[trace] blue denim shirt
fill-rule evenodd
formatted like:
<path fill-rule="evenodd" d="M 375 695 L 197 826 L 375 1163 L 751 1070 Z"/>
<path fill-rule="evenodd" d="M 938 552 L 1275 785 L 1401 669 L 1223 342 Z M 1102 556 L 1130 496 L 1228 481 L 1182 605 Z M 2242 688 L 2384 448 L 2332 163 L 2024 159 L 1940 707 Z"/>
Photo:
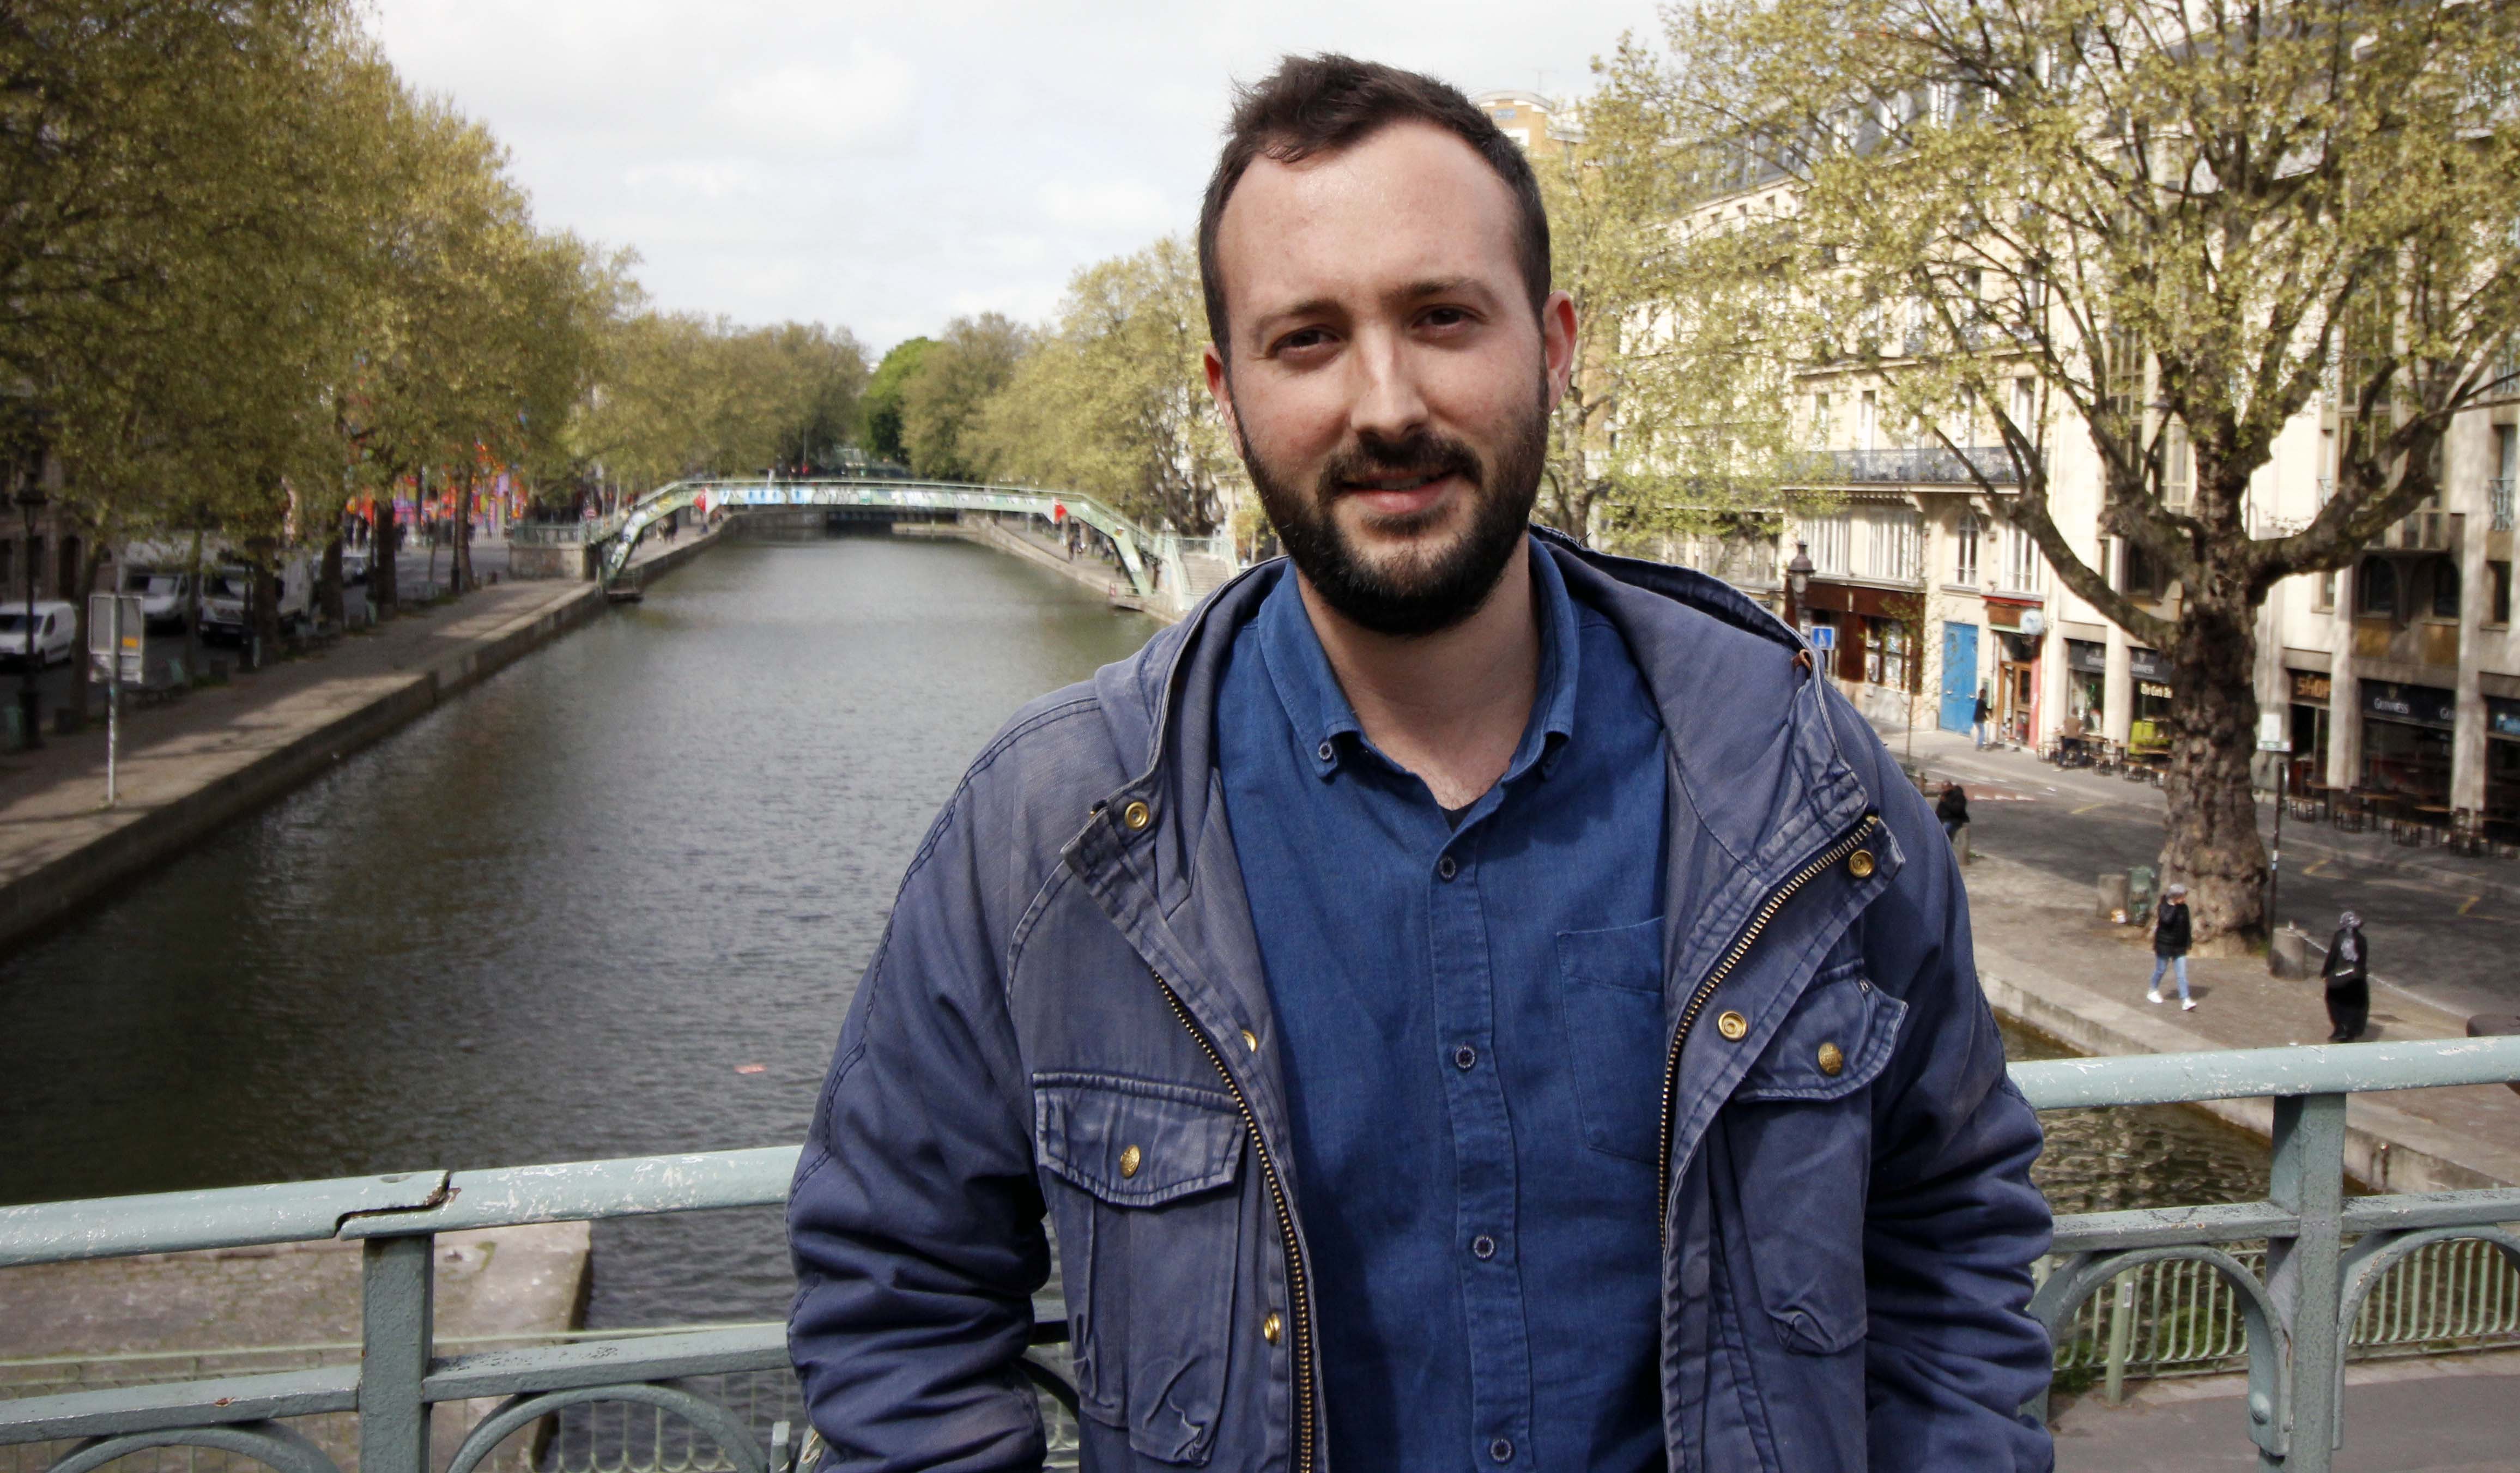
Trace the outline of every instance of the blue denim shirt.
<path fill-rule="evenodd" d="M 1666 779 L 1663 728 L 1622 638 L 1603 616 L 1573 602 L 1552 558 L 1531 554 L 1544 654 L 1534 711 L 1504 778 L 1451 825 L 1422 781 L 1374 750 L 1341 692 L 1289 576 L 1238 633 L 1219 687 L 1216 746 L 1234 845 L 1282 1035 L 1295 1168 L 1316 1257 L 1331 1466 L 1382 1470 L 1507 1468 L 1642 1470 L 1665 1462 L 1656 1378 L 1659 1255 L 1655 1191 L 1663 1042 L 1661 910 Z"/>

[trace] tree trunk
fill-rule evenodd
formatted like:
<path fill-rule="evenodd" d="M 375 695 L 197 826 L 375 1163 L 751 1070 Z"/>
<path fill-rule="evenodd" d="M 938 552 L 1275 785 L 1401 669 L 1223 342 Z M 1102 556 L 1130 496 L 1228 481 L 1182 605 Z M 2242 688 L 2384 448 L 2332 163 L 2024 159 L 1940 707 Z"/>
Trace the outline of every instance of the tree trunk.
<path fill-rule="evenodd" d="M 378 499 L 369 543 L 369 598 L 380 625 L 394 615 L 398 603 L 397 575 L 398 532 L 400 527 L 390 495 Z"/>
<path fill-rule="evenodd" d="M 2208 587 L 2189 593 L 2170 656 L 2174 700 L 2161 879 L 2186 882 L 2198 940 L 2234 935 L 2253 947 L 2266 941 L 2265 896 L 2269 862 L 2259 826 L 2250 770 L 2258 713 L 2252 667 L 2255 659 L 2254 611 L 2245 598 L 2212 591 L 2209 572 L 2197 579 Z"/>
<path fill-rule="evenodd" d="M 281 586 L 278 571 L 259 562 L 250 567 L 252 595 L 252 632 L 257 645 L 255 663 L 256 669 L 277 658 L 282 647 L 282 627 L 280 613 Z"/>
<path fill-rule="evenodd" d="M 79 569 L 73 592 L 69 596 L 73 604 L 75 636 L 68 706 L 83 722 L 89 706 L 91 673 L 90 641 L 90 605 L 108 551 L 101 542 L 91 539 Z M 120 651 L 116 648 L 112 657 L 118 660 Z"/>
<path fill-rule="evenodd" d="M 342 536 L 338 526 L 327 545 L 320 564 L 316 589 L 317 612 L 337 634 L 345 624 L 345 616 L 342 572 Z"/>
<path fill-rule="evenodd" d="M 469 591 L 474 586 L 471 549 L 472 535 L 472 518 L 475 502 L 474 478 L 468 473 L 463 479 L 458 490 L 454 522 L 450 579 L 452 588 L 457 593 Z"/>

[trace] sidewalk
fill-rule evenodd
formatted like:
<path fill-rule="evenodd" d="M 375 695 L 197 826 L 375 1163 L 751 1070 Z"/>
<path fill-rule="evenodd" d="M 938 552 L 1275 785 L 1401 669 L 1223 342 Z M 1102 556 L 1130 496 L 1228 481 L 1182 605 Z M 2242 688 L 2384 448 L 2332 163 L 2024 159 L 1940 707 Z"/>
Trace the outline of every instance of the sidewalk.
<path fill-rule="evenodd" d="M 1882 740 L 1905 762 L 1912 745 L 1914 765 L 1935 777 L 2041 784 L 2090 803 L 2121 805 L 2160 815 L 2165 801 L 2161 790 L 2150 783 L 2093 775 L 2089 769 L 2060 769 L 2020 748 L 2000 745 L 1978 750 L 1967 733 L 1917 731 L 1912 738 L 1904 732 L 1882 732 Z M 2325 858 L 2502 898 L 2520 900 L 2520 863 L 2489 857 L 2471 857 L 2437 848 L 2407 848 L 2378 831 L 2345 832 L 2319 823 L 2287 817 L 2281 830 L 2287 872 Z M 2261 802 L 2262 825 L 2271 834 L 2273 809 L 2271 802 Z"/>
<path fill-rule="evenodd" d="M 2361 1361 L 2347 1366 L 2344 1408 L 2345 1446 L 2334 1455 L 2336 1473 L 2484 1473 L 2515 1466 L 2514 1406 L 2520 1406 L 2520 1351 Z M 2110 1407 L 2095 1391 L 2063 1403 L 2052 1418 L 2059 1473 L 2122 1473 L 2128 1469 L 2254 1470 L 2262 1466 L 2248 1433 L 2245 1375 L 2132 1382 L 2126 1405 Z"/>
<path fill-rule="evenodd" d="M 76 736 L 48 737 L 43 749 L 0 755 L 0 946 L 7 946 L 183 848 L 217 826 L 284 793 L 331 762 L 402 725 L 605 607 L 600 589 L 578 582 L 507 582 L 396 619 L 380 630 L 341 638 L 314 653 L 123 715 L 118 807 L 104 810 L 106 729 L 101 720 Z"/>

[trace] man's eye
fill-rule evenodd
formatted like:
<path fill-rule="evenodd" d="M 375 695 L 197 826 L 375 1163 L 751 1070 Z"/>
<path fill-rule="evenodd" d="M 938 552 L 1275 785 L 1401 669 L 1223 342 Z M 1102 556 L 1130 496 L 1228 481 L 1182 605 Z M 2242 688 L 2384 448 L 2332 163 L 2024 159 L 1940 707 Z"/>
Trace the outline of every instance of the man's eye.
<path fill-rule="evenodd" d="M 1279 340 L 1277 347 L 1280 352 L 1303 352 L 1320 347 L 1330 341 L 1328 333 L 1320 329 L 1304 329 L 1288 335 Z"/>
<path fill-rule="evenodd" d="M 1464 325 L 1470 321 L 1470 315 L 1463 309 L 1457 307 L 1437 307 L 1426 312 L 1421 319 L 1424 325 L 1432 328 L 1443 329 Z"/>

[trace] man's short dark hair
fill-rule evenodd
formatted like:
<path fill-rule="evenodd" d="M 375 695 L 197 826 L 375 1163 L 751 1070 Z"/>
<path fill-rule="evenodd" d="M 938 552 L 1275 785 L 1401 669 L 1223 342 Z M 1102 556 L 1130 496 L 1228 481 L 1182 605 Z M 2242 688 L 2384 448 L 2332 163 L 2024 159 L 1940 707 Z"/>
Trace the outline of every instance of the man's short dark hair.
<path fill-rule="evenodd" d="M 1549 225 L 1536 177 L 1522 150 L 1459 89 L 1429 76 L 1334 54 L 1283 58 L 1276 71 L 1256 84 L 1238 88 L 1224 146 L 1203 200 L 1196 240 L 1210 338 L 1227 360 L 1227 306 L 1217 262 L 1217 237 L 1223 208 L 1251 162 L 1263 156 L 1286 164 L 1343 150 L 1392 124 L 1416 120 L 1450 131 L 1468 145 L 1508 187 L 1519 210 L 1516 255 L 1535 316 L 1551 291 Z"/>

